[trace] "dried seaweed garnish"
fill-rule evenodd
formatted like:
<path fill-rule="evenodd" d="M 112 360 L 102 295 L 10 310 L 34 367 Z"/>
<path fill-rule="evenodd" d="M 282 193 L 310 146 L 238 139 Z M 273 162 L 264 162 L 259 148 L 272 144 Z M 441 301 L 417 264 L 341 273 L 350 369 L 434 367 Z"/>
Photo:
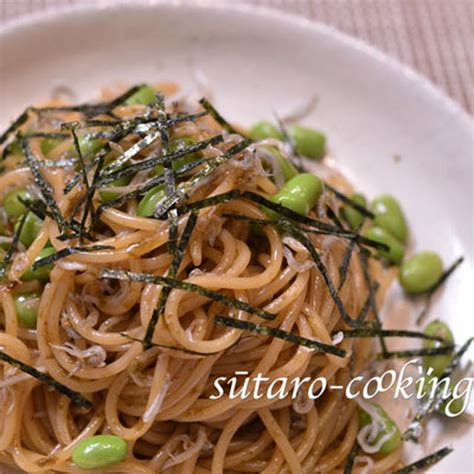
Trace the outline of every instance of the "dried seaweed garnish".
<path fill-rule="evenodd" d="M 111 119 L 107 120 L 99 119 L 88 119 L 80 121 L 70 122 L 64 122 L 63 125 L 67 126 L 72 123 L 77 123 L 78 128 L 107 127 L 119 127 L 130 128 L 132 125 L 138 127 L 133 131 L 136 133 L 141 133 L 149 131 L 156 126 L 156 118 L 148 115 L 142 115 L 129 119 Z M 169 127 L 182 122 L 189 121 L 194 121 L 208 114 L 209 112 L 205 111 L 194 114 L 183 114 L 168 118 L 166 125 Z"/>
<path fill-rule="evenodd" d="M 81 170 L 83 177 L 83 181 L 85 186 L 88 191 L 90 187 L 87 174 L 86 166 L 82 152 L 77 135 L 75 127 L 71 126 L 71 134 L 72 132 L 74 146 L 79 158 L 79 161 L 81 166 Z"/>
<path fill-rule="evenodd" d="M 343 474 L 350 474 L 353 472 L 353 468 L 355 460 L 356 457 L 359 452 L 360 449 L 358 444 L 356 440 L 347 458 L 344 468 Z"/>
<path fill-rule="evenodd" d="M 66 133 L 56 132 L 27 132 L 20 135 L 22 136 L 20 137 L 28 139 L 35 138 L 43 138 L 59 140 L 63 140 L 71 137 L 70 136 L 70 135 Z"/>
<path fill-rule="evenodd" d="M 223 325 L 262 335 L 269 336 L 280 339 L 314 350 L 318 352 L 322 352 L 340 357 L 345 357 L 347 353 L 344 350 L 331 345 L 326 344 L 296 335 L 290 332 L 285 331 L 278 328 L 274 328 L 246 321 L 220 315 L 216 315 L 215 322 L 217 324 Z"/>
<path fill-rule="evenodd" d="M 170 196 L 165 197 L 155 211 L 154 216 L 155 218 L 159 218 L 164 215 L 173 207 L 179 205 L 191 190 L 205 178 L 209 176 L 220 166 L 235 155 L 241 152 L 252 143 L 248 140 L 242 140 L 242 141 L 233 146 L 223 154 L 208 161 L 203 169 L 195 174 L 191 179 L 179 185 L 177 191 Z"/>
<path fill-rule="evenodd" d="M 4 277 L 6 273 L 8 267 L 12 260 L 15 253 L 17 249 L 20 237 L 21 232 L 25 223 L 28 213 L 29 212 L 25 212 L 19 222 L 18 228 L 15 231 L 13 235 L 12 241 L 4 257 L 3 261 L 0 266 L 0 279 Z"/>
<path fill-rule="evenodd" d="M 370 324 L 368 327 L 364 327 L 347 330 L 337 330 L 333 331 L 333 335 L 342 331 L 344 337 L 351 338 L 370 338 L 382 336 L 387 337 L 417 338 L 421 339 L 437 341 L 447 343 L 447 341 L 441 337 L 428 335 L 422 332 L 403 330 L 387 330 L 381 329 L 374 324 Z"/>
<path fill-rule="evenodd" d="M 325 187 L 333 192 L 341 201 L 350 206 L 366 217 L 373 219 L 376 217 L 370 210 L 354 201 L 350 198 L 327 183 L 325 183 Z"/>
<path fill-rule="evenodd" d="M 79 238 L 81 242 L 83 241 L 85 232 L 85 226 L 89 212 L 92 214 L 91 224 L 91 228 L 89 230 L 91 233 L 93 226 L 94 220 L 93 197 L 97 188 L 101 173 L 105 163 L 105 155 L 102 155 L 96 168 L 94 174 L 91 184 L 85 195 L 85 201 L 82 219 L 81 219 L 79 231 Z M 75 212 L 71 215 L 74 216 Z"/>
<path fill-rule="evenodd" d="M 103 159 L 111 150 L 110 144 L 119 141 L 127 135 L 133 131 L 134 125 L 128 127 L 124 127 L 114 131 L 108 142 L 97 152 L 91 162 L 87 164 L 86 169 L 87 172 L 91 171 L 94 167 L 98 165 Z M 63 191 L 64 194 L 68 194 L 82 179 L 82 173 L 77 173 L 69 182 L 66 186 Z"/>
<path fill-rule="evenodd" d="M 446 281 L 452 274 L 461 264 L 464 260 L 464 257 L 460 256 L 448 269 L 446 269 L 443 273 L 435 285 L 431 288 L 426 296 L 426 301 L 425 305 L 423 309 L 419 315 L 416 320 L 416 324 L 420 324 L 429 311 L 431 306 L 431 299 L 433 295 Z"/>
<path fill-rule="evenodd" d="M 357 243 L 355 239 L 351 239 L 348 244 L 341 263 L 339 267 L 339 280 L 338 291 L 340 291 L 344 285 L 348 275 L 348 272 L 354 249 Z M 331 207 L 327 205 L 326 211 L 327 215 L 335 224 L 335 225 L 345 231 L 345 227 Z"/>
<path fill-rule="evenodd" d="M 73 254 L 90 252 L 108 250 L 112 250 L 116 249 L 112 246 L 106 245 L 98 245 L 86 247 L 82 246 L 70 247 L 60 250 L 55 253 L 41 259 L 35 261 L 32 266 L 32 270 L 36 270 L 38 268 L 43 266 L 48 265 Z"/>
<path fill-rule="evenodd" d="M 426 348 L 409 350 L 397 351 L 389 351 L 382 353 L 377 354 L 377 360 L 392 359 L 414 357 L 441 355 L 448 354 L 452 353 L 455 347 L 454 345 L 445 346 L 434 348 Z"/>
<path fill-rule="evenodd" d="M 419 472 L 420 469 L 424 469 L 437 463 L 452 452 L 453 452 L 453 448 L 445 447 L 419 460 L 400 469 L 393 472 L 392 474 L 408 474 L 414 472 Z"/>
<path fill-rule="evenodd" d="M 118 170 L 112 171 L 105 170 L 101 179 L 100 184 L 102 186 L 120 178 L 134 175 L 140 171 L 151 169 L 164 164 L 166 160 L 173 161 L 196 152 L 202 151 L 210 145 L 215 145 L 224 141 L 222 135 L 217 135 L 209 139 L 204 140 L 172 153 L 167 154 L 163 156 L 160 154 L 153 154 L 148 158 Z M 178 176 L 179 169 L 176 169 L 176 175 Z"/>
<path fill-rule="evenodd" d="M 379 329 L 382 329 L 382 324 L 380 316 L 378 310 L 376 302 L 375 293 L 378 286 L 377 282 L 374 283 L 371 278 L 368 266 L 368 252 L 363 248 L 359 244 L 359 249 L 358 256 L 361 266 L 364 278 L 369 294 L 370 307 L 374 315 L 375 321 Z M 379 340 L 382 350 L 383 355 L 387 354 L 388 351 L 383 334 L 379 334 Z"/>
<path fill-rule="evenodd" d="M 340 283 L 339 281 L 338 292 L 342 289 L 347 278 L 348 272 L 354 249 L 357 243 L 355 239 L 351 239 L 348 244 L 344 253 L 342 261 L 339 267 Z"/>
<path fill-rule="evenodd" d="M 145 148 L 161 137 L 163 131 L 159 130 L 151 133 L 147 135 L 127 149 L 123 154 L 118 157 L 107 167 L 107 171 L 110 173 L 119 169 L 123 166 L 132 158 L 142 151 Z"/>
<path fill-rule="evenodd" d="M 262 205 L 276 212 L 282 216 L 288 219 L 318 230 L 324 231 L 342 238 L 355 239 L 360 244 L 380 250 L 389 250 L 386 245 L 374 241 L 351 231 L 341 229 L 335 226 L 300 214 L 279 204 L 273 202 L 256 193 L 249 191 L 244 191 L 241 196 Z M 307 232 L 311 232 L 311 229 L 303 229 Z"/>
<path fill-rule="evenodd" d="M 59 112 L 79 112 L 83 114 L 87 117 L 92 117 L 100 115 L 109 114 L 115 108 L 121 105 L 130 97 L 138 91 L 144 84 L 140 84 L 132 87 L 116 98 L 110 101 L 93 104 L 89 104 L 87 103 L 69 106 L 43 107 L 32 107 L 31 110 L 38 113 Z"/>
<path fill-rule="evenodd" d="M 169 225 L 168 228 L 168 251 L 173 257 L 172 263 L 167 273 L 169 277 L 175 277 L 180 264 L 184 255 L 185 250 L 196 221 L 191 215 L 188 221 L 186 227 L 191 226 L 191 231 L 186 232 L 184 248 L 181 253 L 177 247 L 178 230 L 177 219 L 178 215 L 176 210 L 171 210 L 167 215 Z M 162 125 L 167 116 L 165 110 L 164 97 L 157 94 L 157 105 L 159 117 L 161 140 L 161 154 L 165 155 L 163 163 L 164 169 L 165 187 L 167 195 L 174 193 L 176 188 L 175 177 L 173 172 L 171 160 L 168 155 L 169 141 L 169 136 L 168 129 Z M 147 348 L 151 347 L 151 343 L 158 320 L 166 304 L 171 288 L 165 286 L 160 293 L 158 302 L 147 327 L 144 342 L 144 346 Z"/>
<path fill-rule="evenodd" d="M 174 253 L 172 262 L 168 271 L 168 277 L 175 277 L 180 266 L 188 245 L 191 236 L 197 221 L 197 214 L 192 213 L 187 220 L 185 228 L 182 233 L 180 241 Z M 147 328 L 144 340 L 145 347 L 150 347 L 150 346 L 159 317 L 164 308 L 171 289 L 171 287 L 164 287 L 160 293 L 156 308 L 153 312 L 148 325 Z"/>
<path fill-rule="evenodd" d="M 258 316 L 267 320 L 274 320 L 276 316 L 260 308 L 255 307 L 242 301 L 228 297 L 216 291 L 211 290 L 196 284 L 191 283 L 167 277 L 157 276 L 149 274 L 131 272 L 119 270 L 106 269 L 101 272 L 101 278 L 108 278 L 129 281 L 134 281 L 146 283 L 151 283 L 189 292 L 192 292 L 221 303 L 226 306 L 235 308 Z"/>
<path fill-rule="evenodd" d="M 51 212 L 52 216 L 56 222 L 61 232 L 65 230 L 66 226 L 65 220 L 53 196 L 53 190 L 42 174 L 40 170 L 39 162 L 33 154 L 29 145 L 28 140 L 22 138 L 21 141 L 22 149 L 25 156 L 26 162 L 31 171 L 32 174 L 35 181 L 41 191 L 43 198 Z"/>
<path fill-rule="evenodd" d="M 39 371 L 33 367 L 30 366 L 19 360 L 12 357 L 0 349 L 0 359 L 27 374 L 35 378 L 41 382 L 47 384 L 53 388 L 58 392 L 68 397 L 75 403 L 87 409 L 91 409 L 93 407 L 92 403 L 80 394 L 57 381 L 49 375 Z"/>
<path fill-rule="evenodd" d="M 52 214 L 47 208 L 46 204 L 40 199 L 30 200 L 19 197 L 18 199 L 32 212 L 38 216 L 42 220 L 44 220 L 46 216 L 54 219 Z M 69 229 L 73 232 L 67 232 L 62 234 L 57 237 L 60 241 L 68 240 L 79 237 L 80 223 L 73 219 L 68 222 Z M 98 240 L 93 236 L 85 231 L 84 235 L 88 240 L 93 241 Z"/>
<path fill-rule="evenodd" d="M 6 141 L 9 137 L 11 135 L 17 131 L 28 119 L 31 108 L 27 108 L 18 118 L 13 121 L 13 122 L 0 137 L 0 145 L 1 145 L 6 142 Z"/>
<path fill-rule="evenodd" d="M 186 225 L 182 233 L 180 241 L 178 245 L 172 262 L 170 267 L 176 275 L 185 253 L 189 243 L 191 236 L 197 222 L 198 215 L 195 213 L 191 213 L 186 223 Z"/>
<path fill-rule="evenodd" d="M 240 133 L 226 121 L 223 117 L 206 98 L 202 98 L 199 102 L 208 113 L 213 117 L 215 121 L 225 129 L 229 133 L 234 134 L 238 134 Z"/>
<path fill-rule="evenodd" d="M 33 200 L 25 199 L 20 196 L 16 197 L 21 203 L 42 220 L 44 220 L 47 215 L 51 217 L 50 213 L 48 212 L 46 204 L 42 200 L 38 199 Z"/>
<path fill-rule="evenodd" d="M 310 239 L 298 228 L 285 219 L 280 217 L 279 224 L 282 229 L 302 244 L 309 252 L 318 269 L 321 274 L 331 296 L 343 320 L 351 327 L 358 326 L 359 322 L 350 318 L 346 311 L 343 303 L 339 296 L 331 277 L 320 256 Z"/>
<path fill-rule="evenodd" d="M 162 344 L 152 342 L 133 337 L 125 333 L 120 333 L 120 335 L 132 341 L 142 343 L 146 347 L 154 347 L 179 351 L 185 353 L 194 355 L 198 355 L 202 357 L 209 355 L 208 353 L 204 354 L 196 351 L 194 351 L 184 348 Z"/>
<path fill-rule="evenodd" d="M 191 211 L 196 211 L 207 207 L 211 207 L 215 206 L 219 204 L 225 203 L 237 198 L 240 197 L 241 193 L 239 190 L 233 190 L 228 192 L 213 196 L 181 206 L 177 208 L 179 214 L 184 214 Z"/>
<path fill-rule="evenodd" d="M 436 391 L 435 390 L 434 396 L 430 397 L 423 401 L 419 409 L 410 423 L 403 435 L 403 439 L 406 440 L 418 441 L 421 423 L 425 416 L 439 409 L 443 401 L 443 389 L 439 385 Z M 438 379 L 440 380 L 449 377 L 456 370 L 460 363 L 463 356 L 469 348 L 469 347 L 474 340 L 474 337 L 467 340 L 461 348 L 453 356 L 449 365 Z"/>

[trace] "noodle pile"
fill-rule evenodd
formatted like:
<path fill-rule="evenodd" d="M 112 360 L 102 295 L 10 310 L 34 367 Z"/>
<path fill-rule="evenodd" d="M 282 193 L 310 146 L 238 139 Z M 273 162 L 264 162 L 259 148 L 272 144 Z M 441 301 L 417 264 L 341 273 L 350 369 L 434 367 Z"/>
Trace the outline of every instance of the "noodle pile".
<path fill-rule="evenodd" d="M 71 460 L 72 449 L 81 440 L 100 433 L 114 434 L 128 441 L 129 455 L 123 462 L 96 472 L 157 473 L 341 473 L 358 433 L 356 403 L 345 399 L 342 390 L 330 390 L 313 402 L 301 392 L 296 399 L 230 398 L 227 394 L 212 401 L 217 377 L 237 377 L 237 388 L 245 378 L 261 374 L 273 380 L 280 378 L 326 377 L 329 384 L 343 385 L 370 362 L 374 352 L 371 339 L 339 339 L 337 347 L 347 352 L 345 358 L 321 352 L 277 338 L 215 324 L 217 314 L 280 329 L 333 346 L 332 334 L 347 326 L 307 248 L 272 225 L 262 225 L 258 233 L 251 221 L 231 217 L 237 215 L 254 219 L 268 219 L 260 204 L 242 196 L 195 210 L 197 220 L 174 278 L 204 287 L 275 315 L 275 319 L 265 321 L 259 316 L 196 293 L 148 282 L 102 278 L 103 269 L 169 277 L 173 256 L 169 242 L 174 218 L 179 242 L 192 213 L 170 212 L 162 219 L 137 216 L 137 198 L 115 207 L 104 207 L 91 231 L 94 241 L 58 238 L 64 233 L 50 213 L 29 249 L 19 247 L 7 272 L 7 281 L 0 286 L 1 312 L 0 349 L 49 376 L 92 402 L 92 408 L 84 408 L 45 384 L 3 362 L 0 373 L 0 462 L 31 472 L 79 472 Z M 278 171 L 266 158 L 265 143 L 251 143 L 192 186 L 180 206 L 235 190 L 248 191 L 267 197 L 278 191 Z M 346 311 L 353 318 L 362 311 L 369 294 L 360 246 L 355 246 L 346 274 L 340 271 L 350 240 L 325 233 L 307 233 L 333 282 Z M 88 191 L 82 180 L 67 194 L 63 190 L 80 171 L 77 164 L 68 164 L 73 138 L 64 139 L 45 156 L 40 145 L 42 138 L 32 136 L 28 141 L 33 156 L 44 165 L 41 170 L 65 219 L 81 220 L 81 209 L 77 205 Z M 198 143 L 221 133 L 225 139 L 198 152 L 204 159 L 215 159 L 243 140 L 242 135 L 226 129 L 208 114 L 198 118 L 177 123 L 168 129 L 171 137 L 192 136 Z M 49 241 L 57 251 L 80 245 L 111 246 L 105 250 L 78 252 L 55 261 L 49 280 L 43 287 L 38 281 L 24 282 L 19 279 Z M 28 186 L 32 194 L 43 198 L 29 167 L 14 156 L 8 156 L 0 180 L 1 196 L 14 186 Z M 21 127 L 22 133 L 59 131 L 59 123 L 87 120 L 80 111 L 52 111 L 31 116 Z M 36 330 L 19 327 L 11 292 L 42 290 Z M 393 275 L 376 260 L 368 258 L 369 276 L 380 285 L 366 319 L 373 319 Z M 394 453 L 361 458 L 352 472 L 361 472 L 370 463 L 372 473 L 386 472 L 399 463 L 399 449 Z M 117 105 L 112 112 L 92 117 L 98 120 L 123 120 L 158 113 L 153 107 Z M 326 209 L 330 208 L 337 214 L 340 203 L 332 192 L 326 190 L 309 216 L 333 225 Z M 105 163 L 112 163 L 145 135 L 132 132 L 111 144 Z M 120 195 L 138 190 L 152 177 L 151 170 L 140 170 L 125 185 L 106 188 Z M 175 103 L 166 100 L 168 117 L 202 112 L 200 105 L 184 100 Z M 151 346 L 142 343 L 164 290 L 169 293 L 153 334 Z M 162 140 L 159 136 L 127 163 L 135 164 L 163 150 Z M 351 188 L 336 172 L 326 168 L 325 181 L 343 191 Z M 95 191 L 91 204 L 96 213 L 101 203 L 100 190 Z M 292 153 L 286 146 L 277 144 L 288 157 Z M 93 181 L 95 167 L 88 169 L 89 182 Z M 105 129 L 97 126 L 86 131 L 99 133 Z M 92 223 L 92 213 L 87 217 L 86 226 Z"/>

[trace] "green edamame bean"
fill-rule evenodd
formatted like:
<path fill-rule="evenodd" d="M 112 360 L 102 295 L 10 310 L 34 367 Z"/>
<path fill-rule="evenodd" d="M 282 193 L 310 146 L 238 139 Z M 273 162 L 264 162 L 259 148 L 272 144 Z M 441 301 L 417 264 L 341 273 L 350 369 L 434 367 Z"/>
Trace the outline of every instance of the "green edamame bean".
<path fill-rule="evenodd" d="M 120 195 L 121 193 L 113 191 L 107 191 L 103 190 L 99 193 L 103 202 L 106 203 L 114 199 Z M 107 185 L 106 187 L 115 187 L 126 186 L 128 185 L 130 181 L 130 177 L 126 176 L 125 176 L 115 180 L 108 184 Z"/>
<path fill-rule="evenodd" d="M 8 154 L 15 156 L 21 156 L 23 155 L 23 151 L 21 145 L 19 141 L 14 141 L 10 143 L 7 148 L 7 154 Z"/>
<path fill-rule="evenodd" d="M 30 266 L 20 278 L 24 281 L 29 281 L 36 280 L 45 281 L 49 280 L 51 270 L 52 270 L 54 266 L 53 262 L 52 264 L 44 265 L 34 270 Z M 38 256 L 35 260 L 35 262 L 57 252 L 53 247 L 46 247 L 41 250 Z"/>
<path fill-rule="evenodd" d="M 49 154 L 50 150 L 51 151 L 63 141 L 60 139 L 46 138 L 44 139 L 43 139 L 40 146 L 41 150 L 41 151 L 45 156 Z"/>
<path fill-rule="evenodd" d="M 127 99 L 125 103 L 127 105 L 149 105 L 155 103 L 156 99 L 156 94 L 155 90 L 148 85 L 143 85 L 138 91 Z"/>
<path fill-rule="evenodd" d="M 270 123 L 265 121 L 261 121 L 254 124 L 249 130 L 248 135 L 252 141 L 260 141 L 269 138 L 274 138 L 279 140 L 283 140 L 283 135 L 279 129 Z"/>
<path fill-rule="evenodd" d="M 83 440 L 77 444 L 72 453 L 72 460 L 74 464 L 83 469 L 97 469 L 102 468 L 116 464 L 120 462 L 126 458 L 128 449 L 125 441 L 120 437 L 113 435 L 97 435 Z"/>
<path fill-rule="evenodd" d="M 427 325 L 424 331 L 425 334 L 431 336 L 435 336 L 443 338 L 446 342 L 446 344 L 440 341 L 424 340 L 423 347 L 428 349 L 442 347 L 446 345 L 454 344 L 454 338 L 449 326 L 445 323 L 438 320 L 434 320 Z M 449 365 L 452 359 L 452 355 L 448 354 L 443 354 L 439 355 L 423 356 L 423 364 L 426 371 L 431 367 L 433 369 L 432 374 L 433 376 L 440 377 Z"/>
<path fill-rule="evenodd" d="M 464 408 L 464 397 L 454 397 L 453 394 L 454 387 L 452 383 L 449 387 L 450 396 L 446 398 L 438 410 L 438 412 L 449 417 L 453 417 L 457 416 L 463 412 Z"/>
<path fill-rule="evenodd" d="M 105 145 L 101 140 L 84 136 L 79 136 L 78 141 L 79 147 L 83 156 L 87 156 L 96 152 Z M 42 153 L 46 156 L 63 141 L 61 139 L 45 138 L 41 144 L 41 149 Z M 76 152 L 75 144 L 72 144 L 69 150 L 74 153 Z"/>
<path fill-rule="evenodd" d="M 79 146 L 82 156 L 85 157 L 91 155 L 95 153 L 104 146 L 104 142 L 98 139 L 92 138 L 85 136 L 79 136 L 78 139 Z M 73 149 L 75 152 L 75 148 L 73 144 Z"/>
<path fill-rule="evenodd" d="M 14 302 L 17 319 L 20 326 L 28 328 L 35 328 L 36 326 L 37 317 L 39 301 L 39 296 L 35 293 L 22 293 L 14 295 Z"/>
<path fill-rule="evenodd" d="M 138 205 L 137 212 L 137 216 L 148 217 L 152 216 L 155 210 L 156 206 L 165 196 L 165 192 L 164 185 L 158 185 L 148 191 L 140 201 Z"/>
<path fill-rule="evenodd" d="M 300 126 L 298 125 L 289 126 L 287 131 L 290 138 L 292 139 L 296 153 L 311 159 L 319 160 L 325 155 L 326 139 L 324 134 L 314 129 Z"/>
<path fill-rule="evenodd" d="M 28 200 L 32 200 L 33 198 L 30 192 L 25 188 L 21 187 L 17 187 L 9 191 L 4 197 L 3 202 L 3 206 L 9 218 L 14 219 L 20 217 L 26 210 L 25 205 L 18 199 Z"/>
<path fill-rule="evenodd" d="M 383 195 L 376 198 L 372 201 L 372 210 L 375 215 L 374 224 L 388 231 L 398 240 L 403 243 L 407 241 L 408 230 L 404 214 L 397 200 L 393 196 L 387 195 Z"/>
<path fill-rule="evenodd" d="M 289 181 L 292 178 L 299 174 L 298 173 L 297 169 L 292 165 L 276 147 L 272 146 L 267 146 L 263 148 L 265 148 L 275 157 L 277 165 L 279 166 L 285 182 Z"/>
<path fill-rule="evenodd" d="M 359 211 L 348 204 L 347 204 L 342 207 L 341 211 L 345 219 L 349 224 L 352 229 L 357 229 L 363 221 L 364 217 Z M 366 206 L 367 202 L 365 196 L 359 193 L 355 193 L 351 198 L 354 202 L 364 207 Z"/>
<path fill-rule="evenodd" d="M 271 201 L 277 203 L 302 215 L 307 215 L 317 202 L 323 190 L 323 182 L 317 177 L 309 173 L 302 173 L 289 180 L 276 194 L 271 197 Z M 266 211 L 270 218 L 276 218 L 279 216 L 276 212 L 266 209 Z"/>
<path fill-rule="evenodd" d="M 378 452 L 382 454 L 388 454 L 399 448 L 402 442 L 402 439 L 400 431 L 398 427 L 381 406 L 377 404 L 373 404 L 374 409 L 376 410 L 384 427 L 382 428 L 372 444 L 375 444 L 384 436 L 393 431 L 392 436 L 386 441 L 382 445 Z M 370 414 L 363 410 L 359 410 L 359 427 L 360 429 L 368 425 L 372 422 L 372 418 Z"/>
<path fill-rule="evenodd" d="M 438 413 L 451 417 L 461 414 L 464 408 L 464 396 L 454 396 L 454 385 L 450 382 L 448 390 L 449 395 L 445 398 L 445 390 L 447 379 L 441 379 L 441 380 L 434 376 L 425 374 L 423 378 L 419 379 L 416 383 L 423 381 L 423 388 L 422 395 L 426 398 L 431 398 L 434 394 L 438 386 L 443 396 L 443 404 L 438 408 Z"/>
<path fill-rule="evenodd" d="M 32 212 L 28 212 L 26 218 L 19 236 L 19 240 L 24 246 L 28 248 L 33 242 L 40 231 L 43 225 L 43 221 L 37 215 Z M 16 232 L 20 224 L 20 219 L 15 224 L 14 228 L 15 232 Z"/>
<path fill-rule="evenodd" d="M 432 288 L 439 280 L 443 273 L 443 264 L 441 258 L 434 252 L 425 251 L 417 254 L 404 262 L 400 268 L 399 280 L 401 285 L 408 293 L 415 294 L 426 292 Z"/>
<path fill-rule="evenodd" d="M 381 227 L 373 226 L 366 230 L 365 235 L 368 238 L 375 241 L 387 245 L 390 249 L 388 251 L 380 249 L 378 250 L 378 254 L 390 262 L 396 265 L 400 264 L 402 262 L 404 254 L 404 248 L 402 244 L 387 231 Z"/>

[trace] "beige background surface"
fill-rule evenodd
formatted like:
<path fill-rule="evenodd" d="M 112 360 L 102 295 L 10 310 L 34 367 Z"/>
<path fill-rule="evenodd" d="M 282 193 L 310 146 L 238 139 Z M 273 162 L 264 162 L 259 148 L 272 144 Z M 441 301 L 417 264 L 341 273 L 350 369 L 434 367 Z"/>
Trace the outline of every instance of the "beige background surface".
<path fill-rule="evenodd" d="M 474 112 L 474 0 L 239 0 L 243 3 L 268 6 L 295 13 L 326 24 L 369 43 L 422 73 L 470 112 Z M 18 17 L 42 10 L 82 3 L 113 3 L 115 0 L 0 0 L 0 24 Z M 226 3 L 234 0 L 214 0 L 213 3 Z"/>

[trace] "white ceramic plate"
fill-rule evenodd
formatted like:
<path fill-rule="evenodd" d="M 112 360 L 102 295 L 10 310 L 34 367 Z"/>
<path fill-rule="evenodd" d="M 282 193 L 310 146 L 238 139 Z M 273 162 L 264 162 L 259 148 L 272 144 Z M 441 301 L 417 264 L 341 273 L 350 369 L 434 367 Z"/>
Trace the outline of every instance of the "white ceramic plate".
<path fill-rule="evenodd" d="M 432 315 L 449 321 L 459 341 L 474 333 L 473 306 L 473 160 L 474 140 L 471 120 L 461 109 L 419 76 L 365 45 L 323 26 L 273 11 L 240 6 L 210 7 L 193 5 L 134 2 L 127 4 L 81 8 L 34 17 L 7 25 L 0 34 L 0 122 L 3 127 L 27 105 L 43 100 L 58 85 L 70 86 L 81 100 L 93 97 L 101 86 L 121 82 L 174 80 L 186 87 L 192 85 L 197 71 L 206 77 L 216 105 L 232 121 L 247 124 L 262 118 L 272 118 L 274 110 L 282 114 L 316 94 L 319 99 L 318 108 L 304 121 L 327 132 L 332 154 L 358 188 L 368 193 L 389 192 L 399 197 L 410 221 L 413 247 L 438 250 L 449 263 L 462 254 L 467 258 L 439 297 Z M 407 449 L 407 459 L 411 461 L 446 444 L 452 445 L 456 451 L 430 471 L 441 473 L 470 473 L 474 471 L 472 426 L 458 421 L 447 422 L 442 426 L 434 419 L 427 440 L 421 448 Z"/>

